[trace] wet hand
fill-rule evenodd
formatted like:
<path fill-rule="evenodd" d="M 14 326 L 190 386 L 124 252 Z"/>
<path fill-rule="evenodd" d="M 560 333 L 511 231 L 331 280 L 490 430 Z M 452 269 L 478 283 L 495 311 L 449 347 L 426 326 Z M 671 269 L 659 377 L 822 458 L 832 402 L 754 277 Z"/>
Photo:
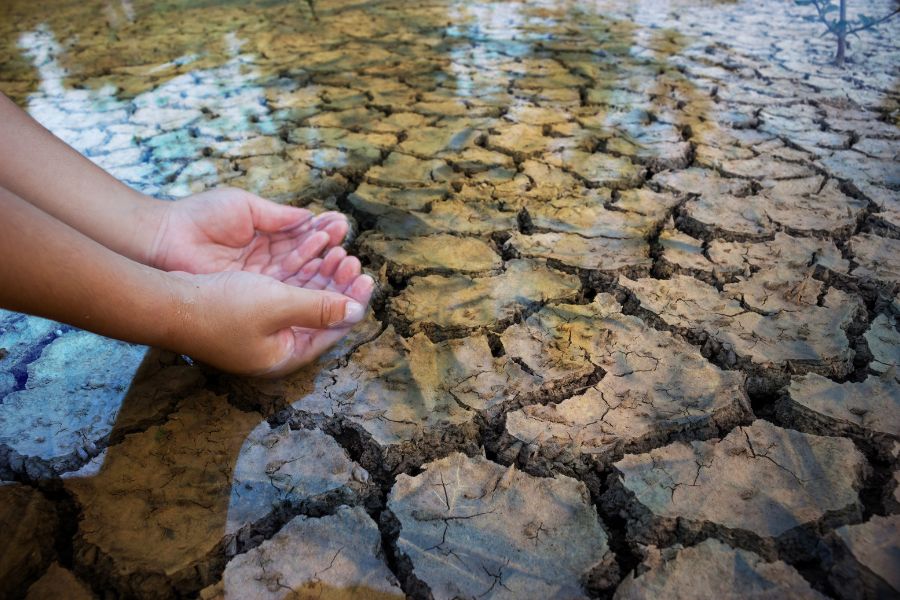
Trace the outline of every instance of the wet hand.
<path fill-rule="evenodd" d="M 306 264 L 298 279 L 286 283 L 255 273 L 233 271 L 211 274 L 172 273 L 182 283 L 183 309 L 178 325 L 182 339 L 179 346 L 194 358 L 226 371 L 252 376 L 275 377 L 283 375 L 311 362 L 347 333 L 352 326 L 362 320 L 374 286 L 373 278 L 360 274 L 359 260 L 334 247 L 325 257 Z"/>
<path fill-rule="evenodd" d="M 167 204 L 159 219 L 160 224 L 150 252 L 150 265 L 168 271 L 183 271 L 196 274 L 205 274 L 226 271 L 243 271 L 265 275 L 281 281 L 291 280 L 309 261 L 319 258 L 325 250 L 341 245 L 349 227 L 346 217 L 339 212 L 328 212 L 317 216 L 305 209 L 281 205 L 236 188 L 222 188 L 201 193 Z"/>

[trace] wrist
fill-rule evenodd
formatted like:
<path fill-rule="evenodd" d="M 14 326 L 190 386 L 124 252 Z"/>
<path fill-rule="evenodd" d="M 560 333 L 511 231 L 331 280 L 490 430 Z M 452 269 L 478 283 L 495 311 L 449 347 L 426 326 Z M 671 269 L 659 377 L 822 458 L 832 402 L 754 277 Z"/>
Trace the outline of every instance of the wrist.
<path fill-rule="evenodd" d="M 172 202 L 164 200 L 160 200 L 134 190 L 129 202 L 130 206 L 130 221 L 133 225 L 132 246 L 129 252 L 129 257 L 138 262 L 156 268 L 160 268 L 159 248 Z"/>
<path fill-rule="evenodd" d="M 172 351 L 189 355 L 195 355 L 204 338 L 202 302 L 201 297 L 202 287 L 188 275 L 183 273 L 154 270 L 160 280 L 158 289 L 163 291 L 163 309 L 160 315 L 160 326 L 156 331 L 157 339 L 151 341 L 151 345 L 164 348 Z"/>

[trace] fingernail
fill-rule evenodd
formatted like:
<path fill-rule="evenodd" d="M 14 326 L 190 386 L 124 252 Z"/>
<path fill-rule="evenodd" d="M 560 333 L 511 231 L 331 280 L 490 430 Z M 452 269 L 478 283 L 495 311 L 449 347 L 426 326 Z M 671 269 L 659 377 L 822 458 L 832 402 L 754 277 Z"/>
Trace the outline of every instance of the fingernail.
<path fill-rule="evenodd" d="M 365 315 L 366 307 L 356 302 L 351 302 L 345 303 L 345 313 L 344 318 L 342 321 L 330 324 L 331 328 L 340 327 L 346 327 L 361 322 Z"/>

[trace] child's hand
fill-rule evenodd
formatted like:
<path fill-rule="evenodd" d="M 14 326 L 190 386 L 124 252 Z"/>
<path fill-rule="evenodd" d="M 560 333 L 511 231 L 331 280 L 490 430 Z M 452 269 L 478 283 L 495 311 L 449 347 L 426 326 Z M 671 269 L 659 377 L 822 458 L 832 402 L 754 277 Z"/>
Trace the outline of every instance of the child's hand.
<path fill-rule="evenodd" d="M 335 248 L 323 259 L 319 259 L 305 269 L 302 278 L 291 285 L 258 274 L 243 272 L 204 274 L 172 273 L 188 285 L 182 292 L 185 298 L 182 318 L 177 320 L 173 337 L 180 339 L 179 347 L 195 358 L 224 370 L 240 374 L 268 377 L 284 375 L 312 361 L 345 334 L 352 325 L 362 320 L 375 284 L 369 275 L 361 275 L 358 260 Z"/>
<path fill-rule="evenodd" d="M 341 244 L 349 228 L 345 215 L 332 211 L 314 217 L 309 210 L 277 204 L 237 188 L 222 188 L 205 192 L 167 204 L 161 216 L 159 229 L 150 252 L 150 265 L 168 271 L 182 271 L 199 274 L 227 271 L 244 271 L 264 274 L 281 281 L 289 280 L 309 261 L 317 258 L 327 249 Z"/>

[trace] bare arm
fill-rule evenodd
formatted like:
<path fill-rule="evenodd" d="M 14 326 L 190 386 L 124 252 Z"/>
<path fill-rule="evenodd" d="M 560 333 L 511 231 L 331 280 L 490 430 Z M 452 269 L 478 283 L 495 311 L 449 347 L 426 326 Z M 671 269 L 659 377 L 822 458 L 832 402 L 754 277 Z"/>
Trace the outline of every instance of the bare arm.
<path fill-rule="evenodd" d="M 371 280 L 355 271 L 342 285 L 343 293 L 302 289 L 259 274 L 238 272 L 203 275 L 160 271 L 121 256 L 47 214 L 5 189 L 0 190 L 0 307 L 43 316 L 118 339 L 157 346 L 180 352 L 228 371 L 258 375 L 280 375 L 310 361 L 347 332 L 349 327 L 362 319 L 371 291 Z"/>
<path fill-rule="evenodd" d="M 140 262 L 148 263 L 153 241 L 168 203 L 143 195 L 117 180 L 59 139 L 23 111 L 4 95 L 0 93 L 0 186 L 25 199 L 42 210 L 114 251 Z"/>

